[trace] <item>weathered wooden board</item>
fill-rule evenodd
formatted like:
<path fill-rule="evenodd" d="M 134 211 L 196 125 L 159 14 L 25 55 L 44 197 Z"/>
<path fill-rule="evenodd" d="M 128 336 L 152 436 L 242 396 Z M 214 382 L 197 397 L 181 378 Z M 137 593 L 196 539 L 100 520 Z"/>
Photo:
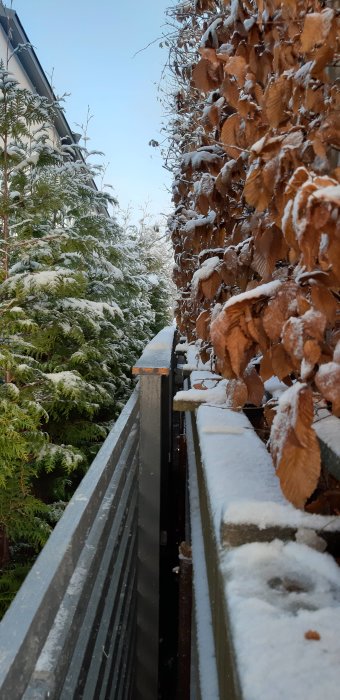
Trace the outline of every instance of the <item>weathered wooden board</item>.
<path fill-rule="evenodd" d="M 173 351 L 174 335 L 176 330 L 175 326 L 170 326 L 163 329 L 155 337 L 146 347 L 141 357 L 132 369 L 132 373 L 135 375 L 153 374 L 160 375 L 169 375 L 172 365 Z"/>

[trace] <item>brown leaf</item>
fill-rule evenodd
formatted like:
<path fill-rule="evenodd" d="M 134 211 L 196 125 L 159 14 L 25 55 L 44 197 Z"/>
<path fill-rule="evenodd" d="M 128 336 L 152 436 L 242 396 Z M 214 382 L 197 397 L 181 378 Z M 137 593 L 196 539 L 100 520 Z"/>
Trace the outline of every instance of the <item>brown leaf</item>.
<path fill-rule="evenodd" d="M 217 87 L 219 82 L 218 75 L 218 70 L 212 66 L 209 60 L 202 58 L 195 66 L 192 72 L 192 76 L 194 84 L 198 89 L 204 92 L 208 92 L 213 89 Z"/>
<path fill-rule="evenodd" d="M 265 335 L 263 331 L 262 319 L 255 317 L 256 318 L 250 317 L 247 321 L 247 331 L 251 338 L 261 347 L 263 346 L 266 347 Z"/>
<path fill-rule="evenodd" d="M 308 52 L 317 44 L 323 44 L 327 38 L 328 35 L 331 30 L 334 16 L 334 10 L 327 8 L 322 11 L 323 12 L 306 14 L 303 29 L 300 40 L 301 42 L 301 50 L 304 52 Z"/>
<path fill-rule="evenodd" d="M 262 168 L 259 166 L 255 166 L 250 169 L 246 181 L 243 194 L 248 204 L 255 207 L 257 211 L 262 211 L 266 209 L 269 203 L 271 197 L 271 193 L 266 188 L 264 184 Z"/>
<path fill-rule="evenodd" d="M 263 314 L 263 327 L 269 339 L 274 342 L 280 340 L 282 333 L 284 324 L 287 320 L 291 316 L 297 312 L 297 302 L 301 293 L 298 287 L 294 282 L 288 281 L 281 285 L 276 294 L 269 302 Z"/>
<path fill-rule="evenodd" d="M 264 386 L 260 376 L 253 365 L 248 365 L 245 371 L 243 378 L 247 388 L 248 392 L 248 402 L 256 406 L 261 406 L 264 394 Z"/>
<path fill-rule="evenodd" d="M 235 56 L 231 56 L 228 60 L 224 67 L 224 71 L 228 74 L 237 78 L 237 81 L 240 86 L 243 87 L 245 81 L 245 77 L 247 70 L 247 65 L 245 60 L 242 56 L 239 55 Z"/>
<path fill-rule="evenodd" d="M 314 88 L 307 87 L 305 90 L 304 103 L 307 110 L 318 113 L 322 112 L 324 107 L 324 95 L 322 91 L 313 89 Z"/>
<path fill-rule="evenodd" d="M 319 641 L 321 638 L 320 634 L 315 630 L 309 630 L 305 632 L 304 636 L 306 640 L 312 640 Z"/>
<path fill-rule="evenodd" d="M 239 114 L 233 114 L 227 118 L 222 127 L 221 134 L 221 140 L 224 145 L 225 150 L 231 158 L 238 158 L 242 150 L 238 145 L 238 135 L 240 128 L 241 118 Z"/>
<path fill-rule="evenodd" d="M 269 378 L 273 376 L 274 372 L 271 359 L 271 353 L 272 352 L 268 351 L 263 355 L 260 365 L 260 375 L 263 381 L 265 381 L 269 379 Z"/>
<path fill-rule="evenodd" d="M 290 375 L 294 368 L 291 359 L 286 352 L 282 344 L 280 344 L 273 346 L 270 351 L 270 357 L 273 371 L 272 374 L 276 375 L 280 380 L 284 380 Z"/>
<path fill-rule="evenodd" d="M 282 333 L 282 343 L 285 350 L 292 359 L 293 361 L 301 361 L 303 356 L 304 328 L 301 318 L 292 317 L 285 322 Z M 296 367 L 298 366 L 295 362 Z"/>
<path fill-rule="evenodd" d="M 215 67 L 219 66 L 219 61 L 216 55 L 216 49 L 203 47 L 199 48 L 199 52 L 202 58 L 203 58 L 210 62 Z"/>
<path fill-rule="evenodd" d="M 307 340 L 304 344 L 303 351 L 303 355 L 305 360 L 310 364 L 315 365 L 319 360 L 321 356 L 321 349 L 317 341 L 313 340 Z"/>
<path fill-rule="evenodd" d="M 245 351 L 251 346 L 252 342 L 247 338 L 239 327 L 235 325 L 229 332 L 226 341 L 227 348 L 230 356 L 231 366 L 235 375 L 239 377 L 247 364 L 248 359 L 245 354 Z"/>
<path fill-rule="evenodd" d="M 246 298 L 243 295 L 237 296 L 227 302 L 224 308 L 212 322 L 210 332 L 213 345 L 218 358 L 223 362 L 226 350 L 228 351 L 233 372 L 239 377 L 249 362 L 248 352 L 254 345 L 253 339 L 248 333 L 247 321 L 252 317 L 251 309 L 253 304 L 256 305 L 268 297 L 270 298 L 281 285 L 279 281 L 274 283 L 264 284 L 247 293 Z"/>
<path fill-rule="evenodd" d="M 217 359 L 216 364 L 216 371 L 224 377 L 228 379 L 236 378 L 235 377 L 235 375 L 232 369 L 229 355 L 227 351 L 225 351 L 225 354 L 223 360 Z"/>
<path fill-rule="evenodd" d="M 276 414 L 276 400 L 269 400 L 265 405 L 263 410 L 264 414 L 264 417 L 267 424 L 268 428 L 271 428 L 274 419 Z"/>
<path fill-rule="evenodd" d="M 269 303 L 263 314 L 263 326 L 266 333 L 269 339 L 275 342 L 279 341 L 281 337 L 283 326 L 287 318 L 287 314 L 280 307 L 279 303 L 275 300 L 271 303 Z"/>
<path fill-rule="evenodd" d="M 283 122 L 287 120 L 287 112 L 288 104 L 291 93 L 291 80 L 285 75 L 281 75 L 280 77 L 269 84 L 265 92 L 264 99 L 264 105 L 267 118 L 270 125 L 271 126 L 276 128 Z"/>
<path fill-rule="evenodd" d="M 317 486 L 320 474 L 320 451 L 319 444 L 314 432 L 310 430 L 309 446 L 300 446 L 292 434 L 286 440 L 282 452 L 282 456 L 278 467 L 276 473 L 280 481 L 281 489 L 288 500 L 297 508 L 303 508 L 307 499 L 311 496 Z M 274 426 L 276 416 L 273 423 Z"/>
<path fill-rule="evenodd" d="M 321 342 L 323 339 L 325 330 L 327 323 L 326 317 L 322 312 L 312 309 L 305 312 L 301 318 L 304 328 L 304 334 Z"/>
<path fill-rule="evenodd" d="M 295 171 L 289 181 L 285 191 L 286 201 L 289 199 L 294 198 L 296 194 L 300 188 L 309 178 L 309 171 L 303 166 L 299 166 Z"/>
<path fill-rule="evenodd" d="M 209 300 L 213 299 L 221 283 L 221 279 L 219 274 L 215 269 L 208 279 L 203 279 L 200 284 L 202 292 L 205 298 Z"/>
<path fill-rule="evenodd" d="M 204 309 L 199 315 L 196 321 L 196 330 L 197 338 L 204 340 L 208 340 L 209 336 L 210 311 Z"/>
<path fill-rule="evenodd" d="M 242 379 L 231 379 L 227 384 L 226 395 L 226 399 L 233 409 L 242 408 L 248 399 L 248 394 L 247 387 L 245 383 Z"/>
<path fill-rule="evenodd" d="M 340 238 L 335 236 L 330 239 L 328 249 L 324 259 L 323 263 L 325 263 L 328 257 L 328 262 L 331 267 L 332 271 L 336 277 L 338 283 L 340 279 Z M 321 255 L 319 255 L 320 263 L 320 267 L 323 267 L 323 265 L 321 262 Z"/>
<path fill-rule="evenodd" d="M 319 444 L 315 432 L 311 427 L 313 418 L 313 396 L 310 388 L 298 382 L 285 392 L 279 403 L 278 410 L 273 422 L 271 432 L 271 451 L 283 493 L 296 507 L 302 508 L 315 489 L 319 480 L 321 465 Z"/>
<path fill-rule="evenodd" d="M 224 313 L 222 311 L 212 322 L 210 328 L 210 336 L 217 356 L 220 361 L 223 362 L 225 356 L 226 350 L 226 339 L 228 328 L 228 323 Z"/>
<path fill-rule="evenodd" d="M 265 229 L 260 235 L 256 237 L 254 245 L 254 252 L 252 266 L 259 274 L 263 280 L 268 280 L 272 273 L 278 260 L 282 260 L 287 255 L 287 246 L 283 238 L 282 232 L 276 226 L 272 226 Z"/>
<path fill-rule="evenodd" d="M 236 80 L 233 80 L 227 75 L 222 84 L 221 89 L 221 93 L 225 98 L 227 102 L 232 108 L 237 109 L 238 104 L 239 100 L 239 88 Z"/>
<path fill-rule="evenodd" d="M 283 327 L 282 338 L 283 346 L 290 357 L 296 360 L 302 360 L 305 339 L 311 338 L 315 340 L 322 341 L 326 325 L 326 318 L 320 311 L 309 310 L 300 317 L 290 317 Z"/>

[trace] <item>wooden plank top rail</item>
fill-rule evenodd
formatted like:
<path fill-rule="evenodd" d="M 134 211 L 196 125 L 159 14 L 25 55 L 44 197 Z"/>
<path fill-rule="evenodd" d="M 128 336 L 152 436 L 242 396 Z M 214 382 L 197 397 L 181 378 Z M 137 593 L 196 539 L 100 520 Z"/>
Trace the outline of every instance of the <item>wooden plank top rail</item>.
<path fill-rule="evenodd" d="M 169 326 L 161 330 L 146 347 L 141 357 L 132 369 L 132 373 L 135 375 L 141 375 L 152 374 L 168 376 L 170 374 L 172 362 L 172 353 L 175 330 L 176 330 L 175 326 Z"/>

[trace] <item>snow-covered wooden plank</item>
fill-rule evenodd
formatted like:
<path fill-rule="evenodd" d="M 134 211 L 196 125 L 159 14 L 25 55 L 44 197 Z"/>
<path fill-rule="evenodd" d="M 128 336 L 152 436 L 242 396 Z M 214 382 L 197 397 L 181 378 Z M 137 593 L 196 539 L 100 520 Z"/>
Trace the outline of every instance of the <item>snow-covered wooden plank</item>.
<path fill-rule="evenodd" d="M 176 330 L 175 326 L 170 326 L 161 330 L 146 347 L 141 357 L 132 369 L 132 373 L 135 375 L 151 374 L 164 375 L 169 375 L 171 369 L 174 338 L 175 330 Z"/>
<path fill-rule="evenodd" d="M 176 355 L 186 355 L 186 363 L 180 363 L 176 366 L 182 371 L 185 376 L 188 376 L 192 371 L 202 370 L 211 371 L 211 361 L 203 362 L 200 358 L 199 352 L 200 354 L 201 345 L 199 341 L 195 343 L 182 342 L 176 345 L 175 350 Z"/>
<path fill-rule="evenodd" d="M 320 700 L 330 700 L 336 696 L 340 683 L 340 638 L 338 632 L 340 621 L 340 569 L 328 554 L 318 552 L 307 546 L 293 542 L 285 543 L 276 540 L 270 543 L 251 543 L 223 553 L 221 560 L 221 569 L 224 586 L 225 608 L 232 635 L 232 641 L 241 688 L 241 695 L 246 700 L 270 700 L 274 698 Z"/>
<path fill-rule="evenodd" d="M 190 381 L 192 388 L 178 391 L 175 395 L 173 401 L 173 409 L 176 411 L 193 411 L 203 404 L 208 403 L 214 405 L 224 404 L 226 400 L 226 390 L 227 380 L 223 379 L 218 375 L 204 369 L 191 372 Z"/>
<path fill-rule="evenodd" d="M 237 546 L 246 542 L 259 541 L 270 541 L 276 537 L 284 539 L 292 538 L 299 529 L 315 530 L 328 539 L 340 530 L 340 518 L 310 514 L 297 509 L 284 498 L 271 458 L 264 444 L 258 437 L 246 416 L 241 412 L 235 412 L 224 406 L 212 406 L 202 405 L 197 412 L 197 428 L 200 447 L 202 467 L 207 500 L 216 540 L 220 544 L 226 546 Z"/>

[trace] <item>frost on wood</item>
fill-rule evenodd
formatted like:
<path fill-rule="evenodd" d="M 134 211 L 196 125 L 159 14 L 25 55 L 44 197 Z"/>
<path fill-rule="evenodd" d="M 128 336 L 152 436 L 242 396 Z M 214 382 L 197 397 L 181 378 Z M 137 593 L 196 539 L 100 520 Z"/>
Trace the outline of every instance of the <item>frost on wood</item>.
<path fill-rule="evenodd" d="M 295 0 L 285 3 L 239 0 L 223 3 L 213 0 L 194 3 L 187 3 L 185 11 L 168 10 L 173 21 L 177 23 L 177 35 L 170 54 L 170 64 L 179 88 L 174 97 L 175 114 L 169 124 L 170 146 L 166 161 L 174 171 L 173 199 L 176 208 L 169 222 L 175 257 L 174 279 L 179 290 L 177 323 L 190 342 L 201 339 L 201 357 L 205 363 L 213 350 L 216 370 L 232 382 L 229 390 L 237 393 L 235 405 L 261 396 L 261 386 L 249 369 L 257 357 L 262 383 L 274 375 L 288 386 L 297 381 L 306 384 L 314 400 L 324 399 L 334 414 L 339 415 L 339 353 L 335 354 L 339 336 L 340 238 L 339 234 L 340 168 L 336 166 L 336 154 L 340 146 L 338 126 L 339 92 L 337 83 L 329 77 L 339 60 L 339 19 L 334 9 L 316 1 Z M 281 443 L 277 466 L 288 495 L 302 506 L 312 485 L 317 483 L 319 460 L 317 449 L 307 475 L 308 446 L 291 431 L 290 438 Z M 297 486 L 290 472 L 295 462 L 301 466 L 296 469 Z M 293 402 L 294 392 L 287 395 Z"/>

